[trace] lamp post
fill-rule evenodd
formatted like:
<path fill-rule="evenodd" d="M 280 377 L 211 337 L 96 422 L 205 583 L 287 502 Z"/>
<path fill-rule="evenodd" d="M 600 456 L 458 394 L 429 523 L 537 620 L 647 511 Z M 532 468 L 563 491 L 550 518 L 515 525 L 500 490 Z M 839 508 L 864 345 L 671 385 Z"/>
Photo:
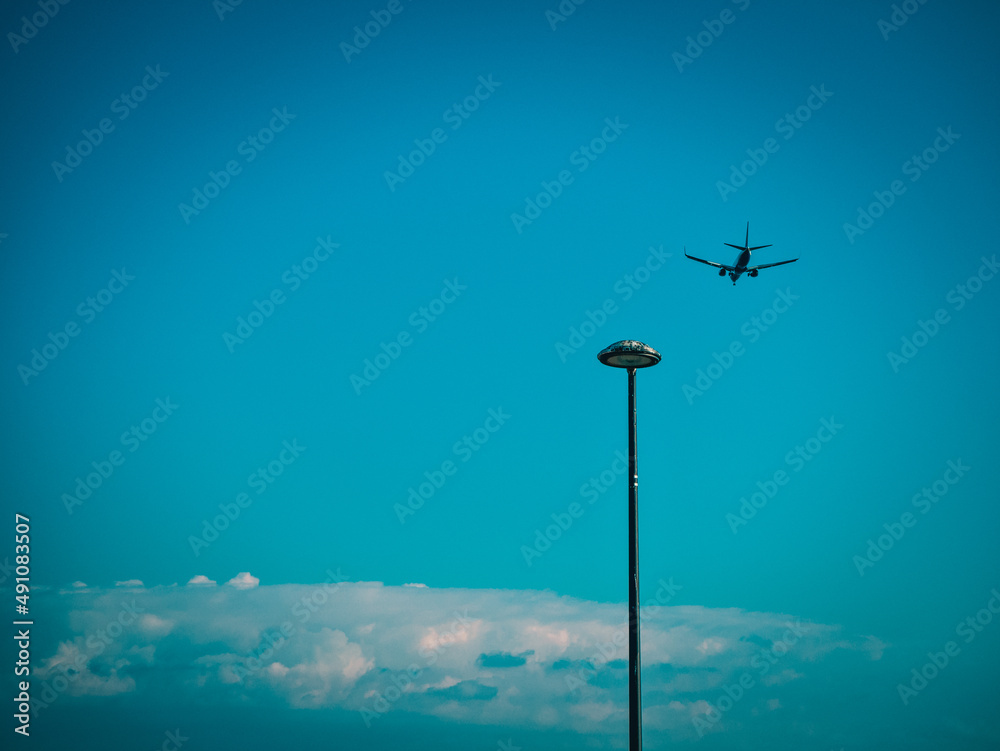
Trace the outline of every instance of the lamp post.
<path fill-rule="evenodd" d="M 636 369 L 655 365 L 662 359 L 658 352 L 645 344 L 632 340 L 625 340 L 614 343 L 596 355 L 602 363 L 609 366 L 628 369 L 629 482 L 629 705 L 629 751 L 641 751 L 642 745 L 641 722 L 639 613 L 638 532 L 637 495 L 638 491 L 635 374 Z"/>

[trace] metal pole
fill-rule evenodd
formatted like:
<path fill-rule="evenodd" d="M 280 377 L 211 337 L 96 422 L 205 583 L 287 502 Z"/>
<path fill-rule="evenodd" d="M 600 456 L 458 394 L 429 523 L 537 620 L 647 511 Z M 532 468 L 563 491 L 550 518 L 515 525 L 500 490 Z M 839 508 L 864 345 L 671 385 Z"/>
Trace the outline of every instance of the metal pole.
<path fill-rule="evenodd" d="M 639 615 L 638 531 L 637 497 L 638 493 L 637 460 L 637 436 L 635 382 L 635 368 L 628 368 L 629 469 L 630 482 L 629 489 L 629 737 L 629 751 L 641 751 L 642 746 L 641 725 Z"/>

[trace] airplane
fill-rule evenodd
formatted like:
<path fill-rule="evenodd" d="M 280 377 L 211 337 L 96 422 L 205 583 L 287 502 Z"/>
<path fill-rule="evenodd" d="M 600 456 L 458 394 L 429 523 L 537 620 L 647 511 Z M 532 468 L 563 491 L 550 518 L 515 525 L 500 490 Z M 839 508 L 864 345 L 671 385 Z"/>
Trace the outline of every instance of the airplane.
<path fill-rule="evenodd" d="M 727 265 L 698 258 L 688 255 L 685 247 L 685 257 L 720 269 L 719 276 L 726 276 L 727 272 L 735 287 L 737 279 L 745 272 L 751 277 L 756 277 L 760 269 L 791 263 L 798 260 L 798 258 L 779 262 L 752 266 L 748 266 L 752 251 L 772 246 L 768 245 L 749 247 L 749 223 L 748 221 L 745 245 L 741 246 L 725 243 L 724 244 L 740 251 L 734 265 Z"/>

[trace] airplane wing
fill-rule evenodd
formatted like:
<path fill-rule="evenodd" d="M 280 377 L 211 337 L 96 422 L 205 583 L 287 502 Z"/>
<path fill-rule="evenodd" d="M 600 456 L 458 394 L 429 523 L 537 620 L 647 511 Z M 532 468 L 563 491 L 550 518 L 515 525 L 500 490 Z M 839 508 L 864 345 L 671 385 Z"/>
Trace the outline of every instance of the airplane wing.
<path fill-rule="evenodd" d="M 685 251 L 685 256 L 688 258 L 717 268 L 721 268 L 730 271 L 734 270 L 733 266 L 710 261 L 694 257 L 689 255 Z"/>
<path fill-rule="evenodd" d="M 799 259 L 792 259 L 784 261 L 774 263 L 755 265 L 757 266 L 751 266 L 747 268 L 747 271 L 757 270 L 785 264 L 794 262 Z"/>

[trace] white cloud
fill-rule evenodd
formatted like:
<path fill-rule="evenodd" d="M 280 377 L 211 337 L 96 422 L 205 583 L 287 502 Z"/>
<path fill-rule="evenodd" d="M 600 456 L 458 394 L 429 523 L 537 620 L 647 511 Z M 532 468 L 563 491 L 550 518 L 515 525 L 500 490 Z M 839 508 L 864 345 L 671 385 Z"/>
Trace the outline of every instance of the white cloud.
<path fill-rule="evenodd" d="M 37 677 L 42 683 L 40 691 L 33 696 L 47 703 L 59 697 L 53 686 L 57 686 L 70 696 L 109 696 L 134 691 L 136 684 L 133 677 L 121 674 L 131 663 L 125 659 L 118 659 L 111 664 L 92 659 L 86 659 L 88 647 L 85 642 L 81 643 L 73 642 L 61 642 L 55 655 L 41 662 L 35 672 Z M 70 675 L 71 679 L 60 683 L 56 677 Z"/>
<path fill-rule="evenodd" d="M 131 579 L 127 580 L 121 581 L 116 581 L 114 585 L 117 587 L 138 588 L 142 588 L 144 585 L 142 581 L 137 579 Z"/>
<path fill-rule="evenodd" d="M 234 587 L 238 589 L 248 589 L 258 587 L 260 580 L 256 577 L 252 576 L 249 572 L 241 572 L 234 578 L 226 582 L 226 585 Z"/>
<path fill-rule="evenodd" d="M 207 576 L 199 574 L 193 577 L 187 582 L 187 586 L 215 586 L 217 582 L 208 578 Z"/>
<path fill-rule="evenodd" d="M 69 617 L 47 621 L 65 624 L 57 653 L 41 663 L 40 677 L 51 680 L 71 657 L 83 665 L 69 695 L 105 695 L 129 691 L 152 697 L 181 689 L 198 701 L 309 708 L 333 707 L 367 713 L 372 720 L 398 710 L 474 724 L 540 728 L 554 727 L 590 734 L 614 733 L 627 713 L 627 629 L 625 605 L 584 601 L 537 591 L 446 589 L 354 583 L 266 586 L 244 571 L 225 586 L 160 587 L 124 592 L 120 589 L 82 591 L 57 598 Z M 749 677 L 753 686 L 713 732 L 719 732 L 729 722 L 754 723 L 801 682 L 824 672 L 820 662 L 842 654 L 870 663 L 872 640 L 846 638 L 835 626 L 804 622 L 788 615 L 688 606 L 653 606 L 642 610 L 644 726 L 679 739 L 697 736 L 693 721 L 710 713 L 726 689 Z M 208 584 L 207 577 L 195 576 L 188 584 Z"/>
<path fill-rule="evenodd" d="M 142 630 L 149 635 L 160 637 L 170 633 L 173 628 L 173 622 L 153 614 L 146 614 L 141 616 L 139 623 Z"/>
<path fill-rule="evenodd" d="M 725 645 L 720 639 L 710 638 L 704 640 L 697 648 L 699 652 L 705 655 L 714 655 L 723 651 Z"/>

